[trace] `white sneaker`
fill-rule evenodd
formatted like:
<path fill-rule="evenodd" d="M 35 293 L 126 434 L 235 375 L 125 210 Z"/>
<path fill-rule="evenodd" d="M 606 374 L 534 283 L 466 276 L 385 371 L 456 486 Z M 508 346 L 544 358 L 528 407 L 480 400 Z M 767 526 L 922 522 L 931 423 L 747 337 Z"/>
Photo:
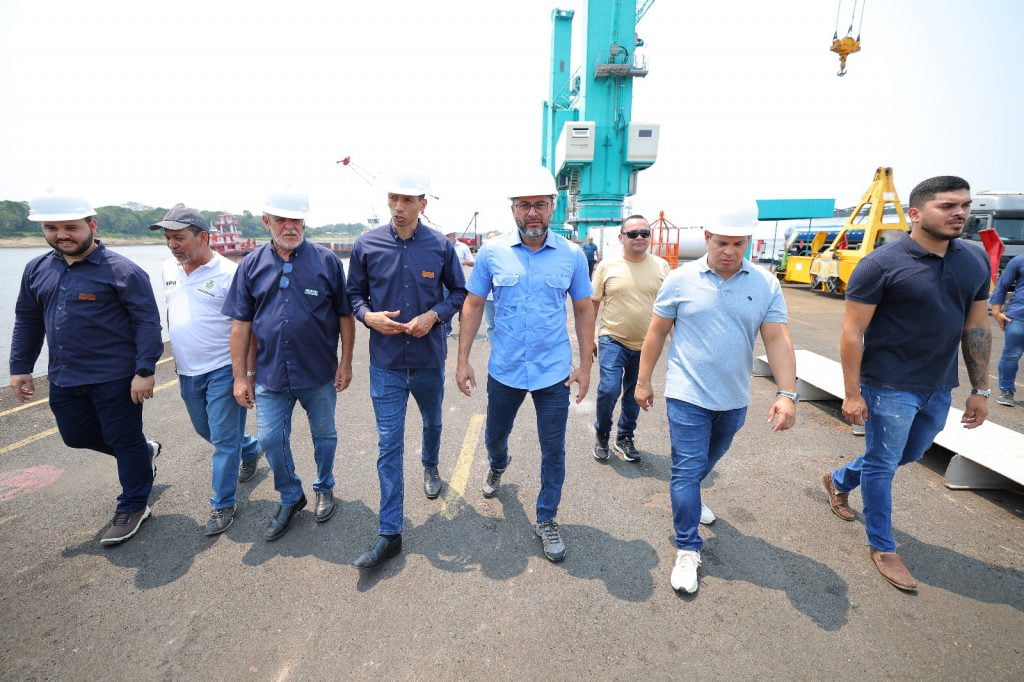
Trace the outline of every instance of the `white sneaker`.
<path fill-rule="evenodd" d="M 698 583 L 697 570 L 701 563 L 700 551 L 677 550 L 677 555 L 675 564 L 671 574 L 671 583 L 673 590 L 682 591 L 692 594 L 698 590 Z"/>
<path fill-rule="evenodd" d="M 702 503 L 701 508 L 701 513 L 699 522 L 702 524 L 707 525 L 713 524 L 717 517 L 712 510 Z"/>

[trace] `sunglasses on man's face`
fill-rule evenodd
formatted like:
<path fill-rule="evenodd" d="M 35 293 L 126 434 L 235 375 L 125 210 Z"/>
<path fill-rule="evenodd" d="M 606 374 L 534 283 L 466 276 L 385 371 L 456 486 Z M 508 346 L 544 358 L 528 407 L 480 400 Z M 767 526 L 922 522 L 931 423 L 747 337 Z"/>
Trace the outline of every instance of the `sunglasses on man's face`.
<path fill-rule="evenodd" d="M 633 230 L 629 231 L 620 233 L 631 239 L 643 238 L 644 239 L 649 238 L 651 234 L 650 230 Z"/>

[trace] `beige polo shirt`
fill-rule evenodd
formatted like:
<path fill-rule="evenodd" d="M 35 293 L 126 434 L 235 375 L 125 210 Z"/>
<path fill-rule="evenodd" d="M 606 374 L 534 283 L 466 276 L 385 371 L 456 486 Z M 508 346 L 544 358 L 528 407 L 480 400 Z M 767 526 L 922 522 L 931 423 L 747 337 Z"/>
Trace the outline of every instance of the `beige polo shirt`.
<path fill-rule="evenodd" d="M 602 260 L 596 267 L 593 276 L 593 300 L 603 302 L 598 323 L 598 336 L 610 335 L 615 341 L 632 350 L 641 350 L 652 315 L 654 302 L 660 287 L 670 270 L 666 260 L 648 253 L 641 263 L 633 263 L 620 258 Z"/>

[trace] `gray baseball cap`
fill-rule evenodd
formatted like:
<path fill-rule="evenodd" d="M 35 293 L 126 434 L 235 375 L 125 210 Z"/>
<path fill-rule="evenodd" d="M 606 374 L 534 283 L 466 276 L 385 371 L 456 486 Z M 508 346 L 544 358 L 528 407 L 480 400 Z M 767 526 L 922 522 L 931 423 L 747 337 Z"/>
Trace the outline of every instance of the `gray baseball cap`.
<path fill-rule="evenodd" d="M 199 211 L 195 209 L 187 207 L 183 203 L 178 203 L 165 214 L 163 220 L 149 226 L 151 230 L 167 229 L 174 230 L 184 229 L 192 226 L 208 232 L 210 231 L 210 227 Z"/>

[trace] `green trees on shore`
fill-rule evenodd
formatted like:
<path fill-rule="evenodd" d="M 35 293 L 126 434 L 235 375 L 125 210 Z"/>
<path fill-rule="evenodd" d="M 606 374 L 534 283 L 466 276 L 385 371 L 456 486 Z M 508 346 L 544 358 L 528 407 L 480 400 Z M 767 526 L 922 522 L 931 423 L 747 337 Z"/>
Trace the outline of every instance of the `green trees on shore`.
<path fill-rule="evenodd" d="M 126 206 L 106 206 L 96 207 L 98 224 L 103 233 L 130 236 L 148 236 L 152 234 L 148 227 L 162 219 L 168 208 L 153 208 L 130 205 Z M 28 219 L 29 207 L 27 202 L 0 200 L 0 238 L 26 236 L 36 236 L 39 232 L 39 226 Z M 342 223 L 309 228 L 310 236 L 356 236 L 365 229 L 365 225 Z M 260 216 L 245 210 L 241 215 L 233 216 L 239 225 L 239 230 L 245 237 L 261 237 L 267 235 Z M 216 221 L 221 212 L 202 210 L 203 216 L 212 224 Z"/>

